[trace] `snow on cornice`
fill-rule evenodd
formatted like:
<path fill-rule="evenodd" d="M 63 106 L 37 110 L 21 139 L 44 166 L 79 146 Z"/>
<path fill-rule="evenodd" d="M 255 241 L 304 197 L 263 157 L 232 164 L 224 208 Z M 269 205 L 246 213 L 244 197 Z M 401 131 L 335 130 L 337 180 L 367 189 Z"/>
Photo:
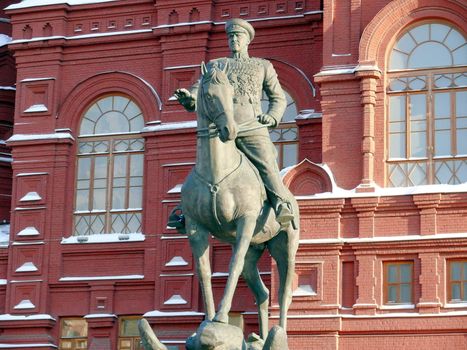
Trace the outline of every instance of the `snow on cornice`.
<path fill-rule="evenodd" d="M 49 5 L 66 4 L 71 6 L 91 4 L 96 4 L 106 2 L 111 2 L 119 0 L 24 0 L 19 3 L 8 6 L 5 10 L 10 10 L 27 8 L 34 7 L 45 6 Z"/>
<path fill-rule="evenodd" d="M 316 74 L 315 77 L 328 76 L 347 74 L 354 74 L 355 72 L 368 71 L 376 71 L 381 72 L 381 70 L 378 66 L 374 65 L 366 65 L 362 65 L 334 67 L 326 67 Z"/>
<path fill-rule="evenodd" d="M 0 321 L 20 321 L 24 320 L 28 321 L 37 320 L 51 320 L 55 321 L 55 318 L 48 314 L 44 314 L 26 315 L 18 315 L 4 314 L 0 314 Z"/>
<path fill-rule="evenodd" d="M 345 198 L 378 197 L 413 195 L 423 194 L 446 193 L 462 193 L 467 192 L 467 181 L 466 183 L 454 185 L 444 184 L 415 186 L 409 187 L 388 187 L 384 188 L 380 187 L 375 184 L 372 186 L 375 188 L 374 192 L 357 192 L 358 188 L 347 190 L 341 188 L 333 185 L 333 192 L 325 192 L 307 196 L 296 196 L 297 200 L 307 200 L 332 199 Z"/>
<path fill-rule="evenodd" d="M 187 121 L 185 122 L 178 122 L 161 124 L 149 125 L 143 128 L 142 132 L 154 132 L 172 130 L 195 128 L 197 127 L 197 121 Z"/>
<path fill-rule="evenodd" d="M 372 243 L 404 242 L 412 241 L 433 240 L 463 239 L 467 239 L 467 233 L 443 233 L 445 234 L 427 235 L 416 235 L 394 236 L 385 236 L 366 238 L 333 238 L 311 239 L 303 239 L 299 241 L 300 244 L 307 245 L 335 244 L 349 244 Z"/>
<path fill-rule="evenodd" d="M 12 41 L 12 38 L 9 36 L 4 34 L 0 34 L 0 47 L 4 46 L 5 45 L 6 45 Z"/>
<path fill-rule="evenodd" d="M 8 139 L 7 142 L 28 141 L 54 139 L 69 139 L 74 140 L 73 136 L 69 133 L 61 132 L 62 133 L 44 134 L 15 134 Z"/>

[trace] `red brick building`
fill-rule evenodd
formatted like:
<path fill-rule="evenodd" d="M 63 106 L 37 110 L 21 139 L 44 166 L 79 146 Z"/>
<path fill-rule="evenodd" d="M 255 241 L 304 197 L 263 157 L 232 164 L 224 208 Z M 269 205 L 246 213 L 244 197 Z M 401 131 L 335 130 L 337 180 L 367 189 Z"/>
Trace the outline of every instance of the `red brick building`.
<path fill-rule="evenodd" d="M 237 16 L 251 21 L 257 31 L 249 54 L 271 60 L 290 102 L 283 123 L 273 133 L 285 181 L 300 202 L 301 236 L 288 330 L 290 349 L 413 349 L 459 349 L 467 347 L 467 84 L 466 5 L 460 0 L 331 1 L 137 0 L 27 0 L 8 6 L 0 24 L 16 63 L 16 80 L 11 70 L 13 59 L 0 45 L 1 68 L 11 73 L 1 75 L 2 138 L 9 138 L 15 80 L 14 133 L 7 142 L 13 153 L 11 177 L 6 153 L 1 194 L 7 195 L 12 178 L 11 217 L 9 243 L 0 247 L 0 347 L 31 349 L 138 349 L 135 320 L 144 315 L 170 349 L 183 349 L 183 342 L 203 319 L 202 303 L 187 239 L 165 226 L 169 211 L 179 202 L 180 185 L 195 162 L 195 116 L 183 110 L 171 95 L 176 88 L 189 86 L 199 77 L 199 62 L 228 55 L 224 22 Z M 258 329 L 253 298 L 243 282 L 239 284 L 230 319 L 248 333 Z M 230 248 L 212 241 L 213 284 L 216 297 L 221 295 L 226 278 Z M 272 262 L 264 257 L 260 270 L 271 291 L 270 320 L 277 322 L 277 276 Z"/>

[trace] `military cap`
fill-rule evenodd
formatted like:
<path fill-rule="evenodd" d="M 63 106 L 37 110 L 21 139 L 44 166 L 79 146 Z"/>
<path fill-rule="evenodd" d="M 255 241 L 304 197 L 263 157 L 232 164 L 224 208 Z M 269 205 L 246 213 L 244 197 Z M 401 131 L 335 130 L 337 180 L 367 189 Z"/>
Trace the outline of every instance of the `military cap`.
<path fill-rule="evenodd" d="M 255 35 L 255 31 L 252 25 L 243 19 L 236 18 L 234 19 L 228 20 L 225 25 L 225 29 L 227 33 L 236 32 L 246 32 L 248 35 L 249 33 L 250 41 L 252 41 Z"/>

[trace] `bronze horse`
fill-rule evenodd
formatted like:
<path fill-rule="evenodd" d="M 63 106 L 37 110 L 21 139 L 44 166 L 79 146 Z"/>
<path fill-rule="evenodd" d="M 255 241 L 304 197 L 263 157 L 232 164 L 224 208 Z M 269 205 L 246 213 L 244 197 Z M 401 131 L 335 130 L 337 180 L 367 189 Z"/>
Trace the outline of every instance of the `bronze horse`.
<path fill-rule="evenodd" d="M 187 178 L 181 192 L 183 212 L 186 220 L 186 230 L 194 257 L 204 299 L 206 315 L 208 320 L 227 323 L 234 293 L 241 274 L 254 295 L 258 309 L 260 329 L 260 336 L 264 339 L 268 332 L 268 312 L 269 292 L 262 280 L 257 267 L 258 262 L 266 247 L 277 264 L 280 282 L 279 293 L 280 315 L 280 326 L 286 330 L 287 313 L 292 297 L 292 283 L 294 275 L 295 257 L 298 246 L 299 234 L 298 220 L 283 228 L 275 219 L 275 213 L 267 199 L 262 181 L 257 171 L 244 154 L 237 149 L 235 142 L 236 134 L 241 133 L 234 119 L 233 104 L 233 89 L 224 71 L 217 68 L 207 69 L 203 62 L 201 79 L 197 99 L 197 111 L 198 119 L 196 165 Z M 216 313 L 211 284 L 211 270 L 209 256 L 209 241 L 210 234 L 224 242 L 232 244 L 233 250 L 229 268 L 229 274 L 222 299 Z M 290 192 L 288 201 L 298 218 L 298 205 Z"/>

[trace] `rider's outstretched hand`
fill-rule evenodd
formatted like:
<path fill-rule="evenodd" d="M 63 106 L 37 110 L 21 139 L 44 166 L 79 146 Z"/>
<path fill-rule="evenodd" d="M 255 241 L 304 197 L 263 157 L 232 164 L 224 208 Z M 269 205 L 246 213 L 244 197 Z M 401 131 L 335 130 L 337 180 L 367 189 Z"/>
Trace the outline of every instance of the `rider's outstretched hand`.
<path fill-rule="evenodd" d="M 276 120 L 270 115 L 265 113 L 261 114 L 257 117 L 259 122 L 265 125 L 267 125 L 271 127 L 275 127 L 277 124 Z"/>
<path fill-rule="evenodd" d="M 192 95 L 188 90 L 184 88 L 179 88 L 181 89 L 177 89 L 174 93 L 175 96 L 179 102 L 181 104 L 187 109 L 191 110 L 193 107 L 194 103 L 194 99 Z"/>

